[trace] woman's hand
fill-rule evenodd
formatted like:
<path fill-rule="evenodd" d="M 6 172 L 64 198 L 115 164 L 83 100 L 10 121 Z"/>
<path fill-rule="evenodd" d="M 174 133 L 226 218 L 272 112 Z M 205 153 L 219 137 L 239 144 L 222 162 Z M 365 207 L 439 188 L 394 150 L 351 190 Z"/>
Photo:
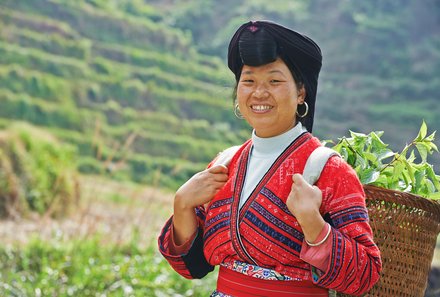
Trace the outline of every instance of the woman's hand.
<path fill-rule="evenodd" d="M 314 242 L 325 225 L 325 222 L 320 214 L 319 210 L 322 202 L 322 192 L 315 186 L 308 184 L 300 174 L 295 174 L 292 176 L 293 182 L 291 191 L 286 202 L 286 204 L 290 212 L 295 216 L 303 231 L 305 238 L 310 242 Z"/>
<path fill-rule="evenodd" d="M 212 200 L 215 194 L 221 189 L 228 179 L 228 168 L 223 165 L 218 165 L 197 173 L 178 189 L 175 196 L 174 205 L 173 227 L 174 233 L 174 242 L 178 245 L 180 245 L 187 241 L 193 236 L 197 229 L 197 221 L 195 211 L 195 207 L 205 204 Z"/>
<path fill-rule="evenodd" d="M 181 209 L 193 209 L 198 206 L 202 205 L 211 201 L 214 196 L 224 185 L 228 179 L 228 168 L 223 165 L 217 165 L 197 173 L 178 189 L 175 196 L 175 208 L 177 207 Z"/>

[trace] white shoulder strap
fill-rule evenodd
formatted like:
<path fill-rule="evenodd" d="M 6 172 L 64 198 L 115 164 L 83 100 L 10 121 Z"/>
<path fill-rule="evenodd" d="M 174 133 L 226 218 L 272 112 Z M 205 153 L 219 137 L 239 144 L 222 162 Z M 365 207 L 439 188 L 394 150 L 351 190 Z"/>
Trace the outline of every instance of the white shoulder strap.
<path fill-rule="evenodd" d="M 331 157 L 335 155 L 339 155 L 337 152 L 329 148 L 321 146 L 317 148 L 312 152 L 307 161 L 303 173 L 303 177 L 309 184 L 314 185 L 319 178 L 323 169 L 327 162 Z M 233 146 L 221 152 L 217 158 L 214 162 L 212 166 L 221 165 L 228 166 L 232 158 L 241 146 Z"/>
<path fill-rule="evenodd" d="M 315 184 L 319 178 L 323 169 L 327 162 L 331 157 L 335 155 L 339 155 L 337 152 L 327 147 L 322 146 L 317 148 L 312 152 L 307 161 L 303 172 L 303 176 L 306 181 L 311 185 Z"/>
<path fill-rule="evenodd" d="M 214 162 L 212 166 L 221 165 L 228 167 L 229 164 L 232 158 L 238 150 L 241 147 L 239 146 L 235 146 L 228 148 L 221 152 L 219 154 L 217 158 Z"/>

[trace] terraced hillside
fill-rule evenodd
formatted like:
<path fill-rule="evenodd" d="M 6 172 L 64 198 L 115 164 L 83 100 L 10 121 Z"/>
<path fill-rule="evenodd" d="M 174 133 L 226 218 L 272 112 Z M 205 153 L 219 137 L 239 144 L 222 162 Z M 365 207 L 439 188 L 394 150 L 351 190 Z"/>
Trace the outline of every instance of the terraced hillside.
<path fill-rule="evenodd" d="M 128 178 L 141 182 L 172 187 L 203 166 L 220 150 L 243 139 L 240 133 L 231 133 L 232 128 L 238 131 L 245 129 L 242 123 L 233 120 L 231 97 L 232 77 L 227 73 L 223 62 L 218 58 L 200 55 L 191 44 L 191 38 L 184 31 L 162 24 L 163 16 L 154 8 L 140 1 L 127 1 L 127 5 L 118 10 L 86 1 L 45 0 L 41 1 L 1 1 L 0 6 L 0 125 L 5 128 L 12 120 L 21 120 L 46 127 L 58 137 L 77 146 L 79 154 L 78 166 L 81 171 L 87 173 L 106 173 L 118 178 Z"/>
<path fill-rule="evenodd" d="M 323 49 L 324 63 L 320 78 L 314 133 L 322 139 L 335 139 L 348 134 L 348 130 L 359 132 L 384 131 L 384 139 L 396 152 L 415 136 L 423 119 L 433 131 L 440 128 L 439 82 L 440 24 L 438 1 L 401 0 L 393 2 L 374 0 L 357 3 L 326 0 L 309 1 L 215 0 L 77 0 L 48 0 L 28 1 L 2 0 L 0 6 L 0 127 L 8 126 L 11 120 L 24 120 L 43 127 L 79 148 L 78 168 L 84 173 L 104 173 L 119 178 L 174 188 L 194 172 L 202 168 L 220 149 L 240 142 L 249 135 L 248 126 L 233 117 L 231 98 L 233 79 L 225 67 L 225 51 L 229 37 L 238 24 L 253 18 L 265 18 L 275 20 L 313 37 Z M 440 159 L 437 153 L 432 162 L 438 172 Z"/>

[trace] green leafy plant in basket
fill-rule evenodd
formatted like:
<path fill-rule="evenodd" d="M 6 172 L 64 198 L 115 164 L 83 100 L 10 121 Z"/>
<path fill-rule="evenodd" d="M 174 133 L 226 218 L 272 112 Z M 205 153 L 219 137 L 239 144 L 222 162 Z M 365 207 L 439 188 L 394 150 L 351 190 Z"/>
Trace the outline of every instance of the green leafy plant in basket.
<path fill-rule="evenodd" d="M 343 158 L 354 168 L 362 183 L 366 185 L 372 185 L 388 189 L 412 193 L 429 199 L 440 200 L 440 176 L 436 174 L 432 165 L 427 162 L 427 156 L 439 151 L 434 141 L 435 137 L 435 131 L 428 136 L 426 123 L 423 121 L 417 137 L 405 146 L 401 152 L 394 152 L 380 139 L 384 132 L 372 132 L 368 134 L 357 133 L 350 131 L 350 137 L 341 137 L 333 149 L 340 153 Z"/>

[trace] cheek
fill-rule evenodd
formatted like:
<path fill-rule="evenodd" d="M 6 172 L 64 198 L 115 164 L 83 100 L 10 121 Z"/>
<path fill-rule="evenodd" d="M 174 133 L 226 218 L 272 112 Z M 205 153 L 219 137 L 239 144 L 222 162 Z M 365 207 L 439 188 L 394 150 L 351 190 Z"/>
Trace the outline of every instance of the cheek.
<path fill-rule="evenodd" d="M 297 99 L 295 95 L 296 94 L 289 94 L 289 96 L 283 97 L 282 102 L 280 102 L 278 103 L 282 106 L 281 111 L 284 116 L 290 118 L 294 118 L 296 117 L 297 103 Z"/>
<path fill-rule="evenodd" d="M 240 101 L 246 100 L 252 92 L 249 88 L 243 87 L 238 87 L 236 97 L 237 95 L 237 100 Z"/>

